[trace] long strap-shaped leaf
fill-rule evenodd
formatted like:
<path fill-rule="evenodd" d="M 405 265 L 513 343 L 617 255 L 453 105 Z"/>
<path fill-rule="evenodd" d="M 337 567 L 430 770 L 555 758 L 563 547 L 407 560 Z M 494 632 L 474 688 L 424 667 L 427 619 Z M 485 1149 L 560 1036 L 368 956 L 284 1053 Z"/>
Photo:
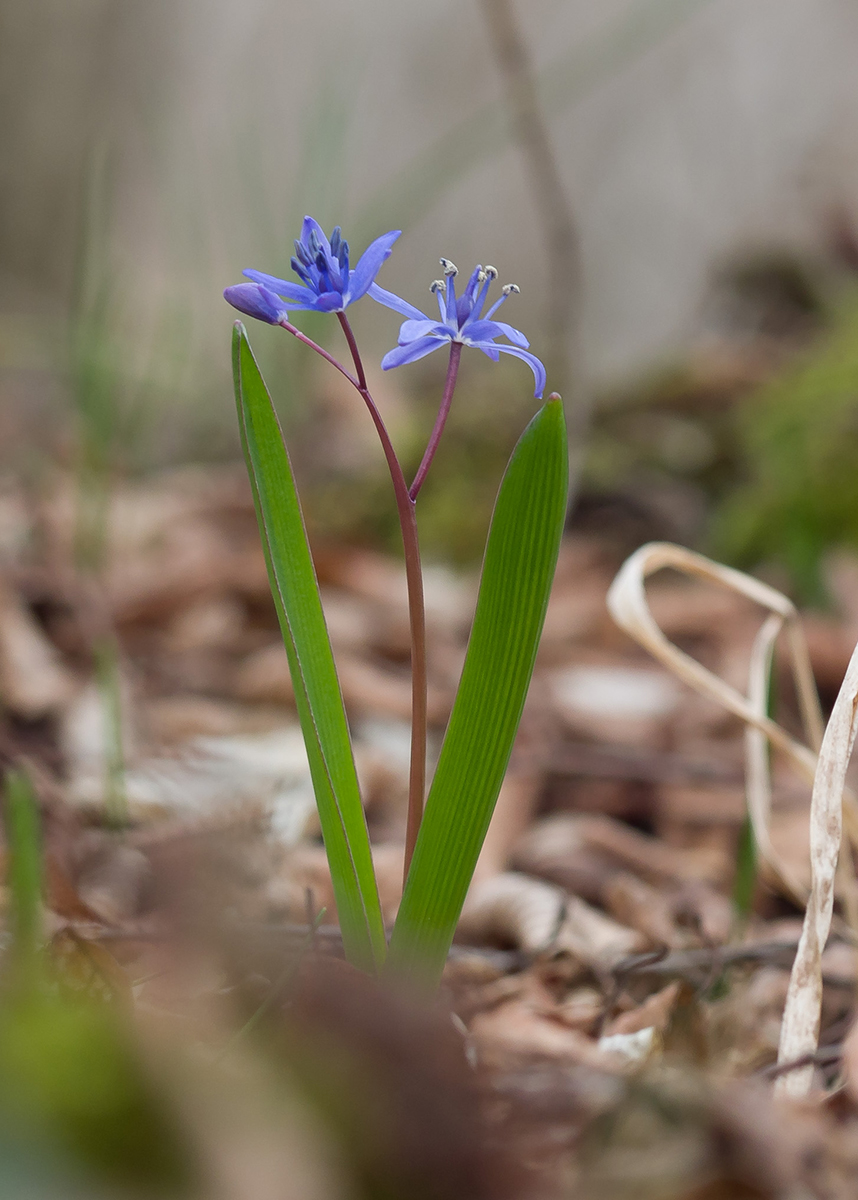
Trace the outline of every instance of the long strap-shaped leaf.
<path fill-rule="evenodd" d="M 233 364 L 240 433 L 253 492 L 271 586 L 295 688 L 296 703 L 306 746 L 346 953 L 351 962 L 364 970 L 377 970 L 385 955 L 385 936 L 369 842 L 343 703 L 294 479 L 279 423 L 241 322 L 236 322 L 233 340 Z"/>
<path fill-rule="evenodd" d="M 439 979 L 505 773 L 532 674 L 560 544 L 567 500 L 568 460 L 565 425 L 559 400 L 547 403 L 526 428 L 512 456 L 499 491 L 488 539 L 474 621 L 462 676 L 426 807 L 407 883 L 391 939 L 387 965 L 398 974 L 406 973 L 432 988 Z"/>

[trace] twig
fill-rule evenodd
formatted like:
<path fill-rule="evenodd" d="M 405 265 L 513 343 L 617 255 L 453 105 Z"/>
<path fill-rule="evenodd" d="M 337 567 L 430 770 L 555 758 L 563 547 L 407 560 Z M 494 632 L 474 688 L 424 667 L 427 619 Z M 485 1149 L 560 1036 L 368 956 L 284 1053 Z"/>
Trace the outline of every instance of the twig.
<path fill-rule="evenodd" d="M 572 363 L 581 289 L 580 240 L 573 211 L 551 142 L 548 124 L 539 99 L 536 73 L 511 0 L 481 0 L 490 41 L 506 86 L 506 98 L 515 137 L 527 168 L 526 172 L 542 227 L 547 261 L 548 301 L 545 322 L 548 335 L 550 372 L 559 380 L 558 391 L 567 396 L 574 395 Z M 584 439 L 590 411 L 579 396 L 569 412 L 570 447 L 576 449 L 576 465 Z"/>

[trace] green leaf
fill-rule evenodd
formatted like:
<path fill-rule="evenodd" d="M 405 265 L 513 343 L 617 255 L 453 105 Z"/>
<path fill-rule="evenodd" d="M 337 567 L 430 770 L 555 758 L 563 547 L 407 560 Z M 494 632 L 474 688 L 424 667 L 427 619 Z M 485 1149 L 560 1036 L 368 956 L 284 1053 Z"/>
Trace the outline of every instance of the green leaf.
<path fill-rule="evenodd" d="M 233 339 L 233 361 L 236 397 L 242 442 L 250 477 L 271 586 L 288 658 L 329 862 L 345 950 L 351 963 L 370 972 L 379 967 L 385 955 L 385 936 L 369 842 L 344 707 L 290 461 L 271 400 L 252 353 L 242 323 L 236 321 Z"/>
<path fill-rule="evenodd" d="M 440 977 L 508 763 L 531 678 L 559 550 L 567 503 L 568 459 L 565 425 L 560 400 L 551 400 L 533 418 L 513 453 L 498 494 L 488 539 L 474 621 L 462 676 L 426 808 L 404 894 L 392 935 L 388 959 L 388 968 L 434 986 Z"/>

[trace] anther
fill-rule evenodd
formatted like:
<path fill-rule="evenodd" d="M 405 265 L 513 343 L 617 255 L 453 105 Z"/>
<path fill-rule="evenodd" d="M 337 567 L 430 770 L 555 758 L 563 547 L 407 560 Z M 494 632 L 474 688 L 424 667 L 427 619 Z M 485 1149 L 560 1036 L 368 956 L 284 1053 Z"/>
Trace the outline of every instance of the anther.
<path fill-rule="evenodd" d="M 502 291 L 505 296 L 507 296 L 512 293 L 520 294 L 521 290 L 519 286 L 515 284 L 508 284 L 503 286 Z"/>
<path fill-rule="evenodd" d="M 445 258 L 440 258 L 440 263 L 444 269 L 445 276 L 456 276 L 458 273 L 458 269 L 453 262 Z"/>
<path fill-rule="evenodd" d="M 494 267 L 490 265 L 486 265 L 484 269 L 485 272 L 485 276 L 491 279 L 496 279 L 498 275 L 498 270 Z"/>
<path fill-rule="evenodd" d="M 445 290 L 446 284 L 444 280 L 440 279 L 432 282 L 429 289 L 432 294 Z"/>

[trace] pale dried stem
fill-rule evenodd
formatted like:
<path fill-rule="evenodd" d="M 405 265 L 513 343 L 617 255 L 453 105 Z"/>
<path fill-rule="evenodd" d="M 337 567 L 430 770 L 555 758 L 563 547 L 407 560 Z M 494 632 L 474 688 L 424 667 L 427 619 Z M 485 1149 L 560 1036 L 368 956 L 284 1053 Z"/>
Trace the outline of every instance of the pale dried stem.
<path fill-rule="evenodd" d="M 842 833 L 843 795 L 847 769 L 858 729 L 858 652 L 856 646 L 830 717 L 820 752 L 811 802 L 810 825 L 811 887 L 802 933 L 792 970 L 780 1036 L 778 1063 L 783 1064 L 814 1054 L 817 1048 L 822 1000 L 821 956 L 830 931 L 838 860 Z M 813 1081 L 813 1064 L 780 1076 L 775 1085 L 775 1095 L 798 1097 L 806 1095 Z"/>
<path fill-rule="evenodd" d="M 791 895 L 806 899 L 804 927 L 792 971 L 782 1027 L 778 1063 L 788 1063 L 816 1053 L 822 998 L 821 955 L 830 931 L 836 877 L 851 926 L 856 930 L 856 900 L 851 855 L 839 855 L 844 822 L 853 845 L 857 841 L 858 813 L 854 796 L 845 787 L 846 772 L 858 728 L 858 647 L 853 655 L 825 732 L 806 644 L 795 607 L 786 597 L 757 580 L 675 545 L 655 543 L 642 547 L 626 561 L 608 593 L 608 608 L 619 625 L 685 682 L 746 722 L 747 808 L 761 856 L 778 875 Z M 655 621 L 646 601 L 645 578 L 666 566 L 726 586 L 770 610 L 752 648 L 747 698 L 669 642 Z M 809 897 L 774 850 L 770 836 L 771 788 L 766 740 L 783 752 L 803 775 L 813 780 L 810 816 L 811 882 Z M 787 634 L 790 660 L 808 745 L 796 741 L 765 713 L 774 644 L 783 629 Z M 812 1083 L 813 1065 L 780 1076 L 775 1093 L 794 1097 L 806 1094 Z"/>
<path fill-rule="evenodd" d="M 624 564 L 609 590 L 607 601 L 612 616 L 624 630 L 692 688 L 718 703 L 761 733 L 792 762 L 799 773 L 810 783 L 815 778 L 817 755 L 812 748 L 823 722 L 815 695 L 815 686 L 806 649 L 798 650 L 804 641 L 795 607 L 787 597 L 756 579 L 681 547 L 666 543 L 651 543 L 640 548 Z M 656 623 L 648 606 L 644 585 L 647 577 L 666 567 L 730 588 L 781 617 L 787 629 L 793 628 L 788 640 L 791 666 L 795 678 L 809 745 L 799 742 L 772 719 L 758 712 L 749 699 L 670 642 Z M 858 808 L 853 794 L 847 789 L 844 793 L 844 821 L 851 840 L 858 845 Z"/>
<path fill-rule="evenodd" d="M 775 872 L 787 892 L 802 907 L 807 903 L 807 889 L 776 852 L 770 838 L 771 790 L 769 748 L 765 734 L 758 727 L 748 724 L 745 731 L 745 776 L 747 807 L 754 838 L 760 858 Z M 752 649 L 749 668 L 748 699 L 759 717 L 766 717 L 773 653 L 776 641 L 783 628 L 784 619 L 773 612 L 766 620 L 756 636 Z"/>

